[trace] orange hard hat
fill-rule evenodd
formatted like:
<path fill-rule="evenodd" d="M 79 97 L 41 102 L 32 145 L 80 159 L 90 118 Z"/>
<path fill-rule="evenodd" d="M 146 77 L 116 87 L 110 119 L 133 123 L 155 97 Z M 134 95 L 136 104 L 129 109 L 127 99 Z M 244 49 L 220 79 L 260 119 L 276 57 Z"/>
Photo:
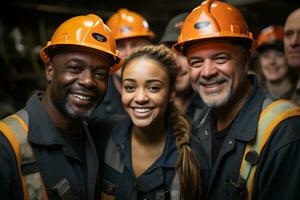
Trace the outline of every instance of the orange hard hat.
<path fill-rule="evenodd" d="M 152 38 L 154 37 L 154 33 L 149 29 L 149 26 L 147 22 L 142 16 L 135 12 L 122 8 L 108 19 L 107 23 L 108 27 L 112 30 L 113 35 L 116 40 L 129 38 L 136 37 L 143 37 Z"/>
<path fill-rule="evenodd" d="M 255 46 L 255 41 L 252 34 L 249 30 L 246 20 L 238 9 L 227 3 L 219 1 L 210 0 L 206 0 L 201 3 L 201 5 L 192 10 L 192 11 L 187 17 L 184 22 L 178 39 L 178 43 L 173 46 L 176 50 L 185 54 L 187 49 L 188 48 L 200 42 L 218 39 L 229 39 L 233 40 L 244 41 L 246 45 L 250 48 Z"/>
<path fill-rule="evenodd" d="M 257 50 L 260 51 L 268 47 L 279 48 L 277 49 L 283 50 L 283 41 L 284 33 L 283 26 L 277 25 L 271 25 L 267 27 L 263 29 L 262 29 L 258 36 L 257 41 Z"/>
<path fill-rule="evenodd" d="M 40 56 L 42 60 L 46 63 L 50 62 L 51 56 L 55 51 L 62 47 L 65 48 L 70 48 L 79 49 L 84 51 L 96 53 L 102 55 L 106 57 L 111 61 L 112 65 L 110 69 L 110 73 L 117 71 L 122 65 L 121 60 L 116 49 L 116 43 L 109 28 L 104 24 L 101 18 L 96 15 L 92 14 L 81 16 L 77 16 L 70 19 L 61 24 L 55 31 L 51 39 L 40 51 Z"/>

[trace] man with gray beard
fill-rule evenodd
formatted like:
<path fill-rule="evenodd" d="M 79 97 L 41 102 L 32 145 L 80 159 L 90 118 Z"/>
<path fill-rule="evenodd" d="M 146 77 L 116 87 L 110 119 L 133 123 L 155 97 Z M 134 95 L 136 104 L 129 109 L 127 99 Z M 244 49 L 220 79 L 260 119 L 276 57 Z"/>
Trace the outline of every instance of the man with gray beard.
<path fill-rule="evenodd" d="M 44 61 L 47 84 L 45 92 L 39 91 L 31 96 L 24 109 L 0 121 L 0 193 L 1 199 L 71 199 L 94 200 L 100 198 L 95 185 L 99 185 L 97 177 L 98 171 L 98 162 L 96 152 L 88 130 L 86 120 L 103 98 L 106 92 L 108 75 L 118 70 L 121 61 L 116 50 L 115 41 L 109 29 L 98 16 L 90 14 L 71 18 L 60 25 L 53 34 L 51 40 L 40 50 L 40 57 Z"/>
<path fill-rule="evenodd" d="M 204 182 L 203 199 L 212 200 L 239 199 L 300 199 L 299 187 L 300 183 L 300 175 L 299 171 L 300 165 L 299 155 L 300 151 L 300 108 L 293 103 L 286 100 L 273 101 L 267 97 L 254 75 L 248 75 L 251 48 L 255 47 L 255 42 L 246 21 L 238 9 L 227 3 L 211 0 L 206 0 L 191 12 L 184 21 L 178 41 L 179 42 L 172 47 L 186 56 L 190 66 L 193 89 L 198 92 L 207 106 L 203 111 L 201 116 L 193 123 L 194 128 L 193 134 L 197 139 L 193 149 L 200 159 L 200 164 Z"/>

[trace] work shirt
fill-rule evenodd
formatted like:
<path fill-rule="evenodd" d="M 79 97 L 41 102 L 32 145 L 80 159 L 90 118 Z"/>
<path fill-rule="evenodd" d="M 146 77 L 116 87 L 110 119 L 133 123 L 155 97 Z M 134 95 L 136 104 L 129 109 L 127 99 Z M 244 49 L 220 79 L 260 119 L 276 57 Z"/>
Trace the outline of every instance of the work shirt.
<path fill-rule="evenodd" d="M 124 116 L 118 120 L 120 123 L 116 125 L 111 135 L 102 135 L 98 134 L 98 139 L 95 139 L 96 147 L 98 152 L 102 178 L 101 191 L 102 193 L 107 199 L 115 197 L 119 200 L 151 200 L 162 199 L 160 200 L 168 199 L 170 186 L 173 180 L 175 172 L 175 167 L 177 156 L 175 141 L 171 128 L 168 126 L 166 143 L 162 154 L 143 174 L 136 178 L 133 170 L 131 154 L 131 136 L 132 122 L 128 116 Z"/>
<path fill-rule="evenodd" d="M 98 170 L 98 162 L 95 149 L 89 133 L 85 132 L 85 160 L 80 159 L 84 156 L 79 156 L 65 139 L 61 135 L 58 130 L 54 125 L 51 119 L 42 105 L 40 99 L 42 93 L 35 93 L 28 101 L 25 108 L 28 113 L 29 119 L 29 125 L 28 140 L 32 147 L 37 161 L 37 166 L 40 172 L 48 195 L 48 199 L 58 199 L 59 182 L 65 179 L 70 188 L 69 193 L 74 195 L 70 197 L 73 199 L 92 200 L 97 199 L 96 187 Z M 0 194 L 1 200 L 10 199 L 18 200 L 19 199 L 23 199 L 22 187 L 14 153 L 6 138 L 0 133 Z"/>
<path fill-rule="evenodd" d="M 216 161 L 212 165 L 212 133 L 211 122 L 212 112 L 210 108 L 204 109 L 202 114 L 194 125 L 194 129 L 193 133 L 196 138 L 198 143 L 194 145 L 194 149 L 200 159 L 202 170 L 202 174 L 204 181 L 204 193 L 205 199 L 212 200 L 241 199 L 246 199 L 246 188 L 244 184 L 239 184 L 238 179 L 242 158 L 246 145 L 255 138 L 256 134 L 259 117 L 266 97 L 262 89 L 258 84 L 256 78 L 252 75 L 248 75 L 252 85 L 251 93 L 234 120 L 217 156 Z M 300 117 L 293 117 L 282 122 L 274 129 L 272 134 L 265 146 L 257 165 L 256 173 L 254 179 L 254 186 L 252 195 L 252 199 L 276 199 L 280 200 L 285 199 L 293 200 L 300 199 L 300 192 L 299 188 L 300 182 L 300 161 L 299 157 L 300 151 Z"/>

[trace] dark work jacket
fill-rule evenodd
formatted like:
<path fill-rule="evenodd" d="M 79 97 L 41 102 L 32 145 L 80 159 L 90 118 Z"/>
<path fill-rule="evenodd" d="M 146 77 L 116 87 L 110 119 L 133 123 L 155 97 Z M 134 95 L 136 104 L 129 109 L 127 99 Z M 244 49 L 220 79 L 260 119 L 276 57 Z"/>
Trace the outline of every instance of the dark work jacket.
<path fill-rule="evenodd" d="M 198 145 L 196 144 L 194 149 L 200 159 L 204 181 L 204 191 L 205 199 L 214 200 L 239 199 L 245 199 L 246 190 L 245 185 L 238 183 L 237 179 L 239 175 L 241 160 L 247 143 L 254 139 L 256 135 L 258 120 L 262 109 L 262 105 L 266 97 L 263 91 L 253 76 L 250 76 L 252 87 L 251 93 L 238 114 L 229 131 L 220 150 L 214 165 L 212 165 L 211 118 L 211 110 L 207 107 L 194 125 L 194 135 L 197 139 Z M 263 151 L 259 160 L 255 176 L 252 199 L 258 200 L 277 199 L 279 200 L 286 199 L 293 200 L 300 199 L 300 189 L 299 191 L 300 182 L 300 117 L 294 117 L 286 120 L 279 124 L 274 130 Z"/>
<path fill-rule="evenodd" d="M 28 140 L 32 147 L 37 159 L 37 164 L 42 176 L 48 195 L 48 199 L 58 199 L 55 188 L 56 184 L 64 178 L 68 181 L 71 191 L 74 195 L 71 199 L 95 200 L 97 195 L 96 188 L 98 169 L 98 162 L 95 149 L 88 133 L 86 131 L 86 143 L 85 147 L 86 153 L 86 165 L 83 162 L 77 155 L 73 149 L 67 144 L 54 125 L 41 103 L 37 94 L 34 94 L 28 101 L 25 109 L 27 110 L 29 118 L 29 125 Z M 23 199 L 22 187 L 18 171 L 18 169 L 14 153 L 10 145 L 4 136 L 0 133 L 0 199 L 15 199 L 13 200 Z M 82 172 L 82 171 L 86 170 L 87 177 L 82 176 Z M 87 165 L 87 170 L 83 167 Z"/>
<path fill-rule="evenodd" d="M 202 99 L 199 95 L 198 93 L 194 92 L 193 96 L 192 97 L 191 101 L 188 106 L 185 114 L 186 114 L 191 122 L 192 122 L 198 118 L 202 111 L 205 106 L 205 104 Z"/>
<path fill-rule="evenodd" d="M 105 97 L 101 103 L 96 109 L 91 117 L 92 120 L 99 119 L 99 118 L 104 119 L 111 116 L 112 115 L 116 114 L 121 115 L 126 114 L 125 109 L 124 111 L 123 105 L 121 101 L 121 96 L 117 89 L 116 88 L 113 81 L 112 76 L 110 76 L 108 80 L 108 89 L 106 93 Z"/>
<path fill-rule="evenodd" d="M 175 174 L 175 167 L 177 156 L 175 141 L 171 128 L 168 128 L 167 139 L 162 155 L 140 176 L 136 178 L 132 168 L 131 151 L 131 132 L 132 122 L 128 116 L 123 116 L 118 119 L 119 123 L 115 123 L 115 127 L 111 134 L 112 135 L 107 134 L 103 135 L 98 134 L 94 140 L 98 153 L 101 172 L 102 177 L 101 192 L 115 196 L 117 200 L 155 200 L 159 198 L 162 200 L 167 199 L 169 189 Z M 112 146 L 107 142 L 111 139 L 113 144 Z M 94 129 L 93 132 L 97 132 Z"/>

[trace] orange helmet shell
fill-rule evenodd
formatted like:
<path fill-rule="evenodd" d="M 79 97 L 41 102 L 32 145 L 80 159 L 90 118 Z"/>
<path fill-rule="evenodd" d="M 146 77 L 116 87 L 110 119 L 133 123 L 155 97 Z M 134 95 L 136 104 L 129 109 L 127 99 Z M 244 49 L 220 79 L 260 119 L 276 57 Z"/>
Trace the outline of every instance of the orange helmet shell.
<path fill-rule="evenodd" d="M 149 26 L 146 20 L 140 15 L 135 12 L 130 11 L 126 9 L 122 8 L 108 19 L 107 23 L 108 27 L 112 30 L 113 35 L 116 40 L 129 38 L 134 37 L 145 37 L 152 38 L 154 37 L 154 33 L 149 29 Z"/>
<path fill-rule="evenodd" d="M 179 36 L 178 41 L 173 47 L 178 51 L 183 52 L 192 45 L 202 41 L 210 40 L 218 38 L 239 38 L 243 40 L 249 41 L 250 46 L 252 47 L 256 44 L 252 34 L 249 30 L 247 23 L 240 11 L 234 7 L 227 3 L 211 0 L 207 0 L 202 2 L 200 6 L 196 7 L 188 16 L 184 22 Z"/>
<path fill-rule="evenodd" d="M 92 14 L 87 15 L 74 17 L 68 20 L 63 23 L 57 28 L 52 36 L 51 40 L 40 50 L 40 56 L 42 60 L 46 63 L 50 62 L 49 51 L 55 51 L 55 47 L 62 46 L 66 47 L 68 46 L 72 46 L 83 50 L 95 52 L 105 56 L 109 58 L 113 65 L 110 70 L 110 73 L 117 71 L 121 66 L 121 60 L 116 49 L 116 43 L 109 28 L 104 24 L 99 16 Z"/>
<path fill-rule="evenodd" d="M 273 43 L 276 41 L 279 42 L 283 42 L 284 33 L 283 28 L 282 26 L 276 25 L 272 25 L 267 27 L 263 29 L 262 29 L 258 36 L 257 41 L 257 47 L 260 47 L 261 45 Z"/>

